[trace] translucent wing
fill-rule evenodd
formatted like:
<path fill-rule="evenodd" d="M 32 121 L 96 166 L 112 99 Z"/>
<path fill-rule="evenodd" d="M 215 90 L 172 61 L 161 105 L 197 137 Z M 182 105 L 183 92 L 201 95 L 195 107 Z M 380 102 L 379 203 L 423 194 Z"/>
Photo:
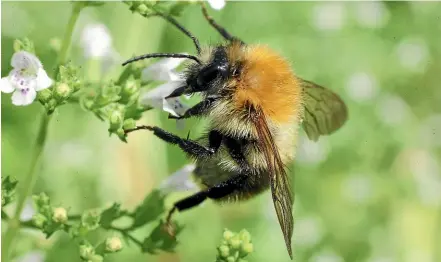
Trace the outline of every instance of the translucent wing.
<path fill-rule="evenodd" d="M 283 163 L 280 157 L 277 147 L 274 142 L 273 138 L 268 126 L 265 116 L 261 110 L 256 110 L 256 115 L 252 118 L 258 135 L 259 145 L 260 149 L 264 154 L 267 165 L 270 178 L 272 195 L 273 201 L 278 218 L 284 237 L 288 252 L 292 260 L 291 238 L 293 233 L 293 225 L 292 206 L 294 200 L 288 175 L 286 174 Z"/>
<path fill-rule="evenodd" d="M 319 136 L 331 134 L 338 129 L 344 124 L 348 117 L 347 107 L 338 95 L 328 89 L 306 80 L 300 79 L 303 88 L 304 100 L 304 110 L 303 127 L 309 139 L 316 141 L 318 140 Z"/>

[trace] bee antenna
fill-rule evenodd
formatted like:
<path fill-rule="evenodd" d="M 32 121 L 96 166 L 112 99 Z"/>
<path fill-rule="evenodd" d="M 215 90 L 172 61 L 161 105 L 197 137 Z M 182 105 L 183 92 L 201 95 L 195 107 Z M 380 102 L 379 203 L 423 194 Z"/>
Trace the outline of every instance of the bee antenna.
<path fill-rule="evenodd" d="M 201 48 L 199 42 L 199 40 L 189 31 L 185 28 L 177 21 L 172 17 L 168 15 L 158 12 L 155 13 L 151 15 L 154 16 L 159 16 L 166 20 L 172 24 L 182 32 L 190 38 L 191 38 L 197 50 L 198 55 L 202 54 L 201 53 Z"/>
<path fill-rule="evenodd" d="M 201 62 L 196 56 L 184 54 L 168 53 L 154 53 L 150 54 L 147 54 L 134 57 L 122 63 L 122 66 L 124 66 L 130 63 L 141 60 L 151 58 L 184 58 L 191 59 L 195 61 L 199 64 L 203 64 Z"/>

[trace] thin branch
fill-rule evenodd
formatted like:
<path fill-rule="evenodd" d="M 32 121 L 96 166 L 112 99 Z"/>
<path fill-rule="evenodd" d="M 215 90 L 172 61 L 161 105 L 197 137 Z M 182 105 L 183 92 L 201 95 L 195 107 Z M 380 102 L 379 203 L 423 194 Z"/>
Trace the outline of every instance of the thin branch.
<path fill-rule="evenodd" d="M 141 249 L 142 251 L 143 247 L 143 243 L 139 240 L 133 236 L 128 232 L 127 233 L 127 229 L 120 228 L 113 226 L 111 226 L 107 228 L 113 230 L 117 231 L 128 238 L 133 242 L 138 245 Z"/>

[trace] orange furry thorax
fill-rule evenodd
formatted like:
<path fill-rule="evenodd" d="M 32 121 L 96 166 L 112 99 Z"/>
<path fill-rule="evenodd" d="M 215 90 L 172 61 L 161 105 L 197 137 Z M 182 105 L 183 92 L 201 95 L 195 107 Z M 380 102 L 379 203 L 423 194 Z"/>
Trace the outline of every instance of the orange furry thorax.
<path fill-rule="evenodd" d="M 273 122 L 284 123 L 291 121 L 295 117 L 299 115 L 301 106 L 301 88 L 297 79 L 293 73 L 288 62 L 266 46 L 257 45 L 251 46 L 241 46 L 234 44 L 228 47 L 227 55 L 230 61 L 237 61 L 241 63 L 241 73 L 235 80 L 233 84 L 234 86 L 233 100 L 236 108 L 241 109 L 250 104 L 254 106 L 261 108 L 264 114 Z"/>

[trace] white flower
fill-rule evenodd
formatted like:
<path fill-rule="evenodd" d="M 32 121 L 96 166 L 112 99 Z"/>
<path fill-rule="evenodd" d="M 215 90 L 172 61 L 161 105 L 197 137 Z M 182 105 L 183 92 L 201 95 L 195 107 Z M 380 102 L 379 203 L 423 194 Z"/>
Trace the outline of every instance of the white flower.
<path fill-rule="evenodd" d="M 108 56 L 112 53 L 112 38 L 108 29 L 104 24 L 87 24 L 83 29 L 81 33 L 81 44 L 84 51 L 85 57 L 95 57 L 100 58 Z"/>
<path fill-rule="evenodd" d="M 166 193 L 175 192 L 179 192 L 198 189 L 197 185 L 192 181 L 191 176 L 192 172 L 196 169 L 194 164 L 188 164 L 174 173 L 161 183 L 160 187 L 159 187 L 162 192 Z"/>
<path fill-rule="evenodd" d="M 358 23 L 362 26 L 369 28 L 380 28 L 386 25 L 390 17 L 389 11 L 383 2 L 377 1 L 367 2 L 361 1 L 355 4 L 355 18 Z"/>
<path fill-rule="evenodd" d="M 176 89 L 186 84 L 185 81 L 175 70 L 183 61 L 183 59 L 165 58 L 151 65 L 143 70 L 141 78 L 144 81 L 149 81 L 153 80 L 158 81 L 165 81 L 165 83 L 145 93 L 141 97 L 141 103 L 147 106 L 151 106 L 155 108 L 159 108 L 167 112 L 176 117 L 183 115 L 189 107 L 183 103 L 181 98 L 178 97 L 165 99 L 166 97 L 172 93 Z M 183 124 L 182 119 L 177 121 L 178 126 Z"/>
<path fill-rule="evenodd" d="M 43 262 L 45 259 L 45 255 L 42 251 L 38 250 L 36 250 L 27 253 L 20 257 L 16 259 L 16 262 Z"/>
<path fill-rule="evenodd" d="M 312 17 L 313 21 L 312 21 L 314 25 L 317 29 L 325 31 L 330 30 L 328 31 L 338 30 L 342 28 L 345 21 L 345 7 L 342 3 L 336 2 L 330 3 L 320 3 L 314 6 Z"/>
<path fill-rule="evenodd" d="M 408 38 L 401 41 L 396 48 L 397 53 L 399 62 L 401 66 L 411 71 L 416 72 L 424 72 L 426 68 L 430 56 L 428 47 L 426 42 L 422 39 L 417 37 Z"/>
<path fill-rule="evenodd" d="M 218 10 L 219 10 L 225 7 L 226 1 L 224 0 L 207 0 L 208 3 L 213 9 Z"/>
<path fill-rule="evenodd" d="M 378 91 L 378 85 L 375 77 L 368 73 L 364 72 L 358 72 L 351 75 L 347 81 L 346 89 L 350 97 L 354 100 L 358 102 L 366 102 L 372 99 L 377 95 Z"/>
<path fill-rule="evenodd" d="M 154 63 L 147 67 L 142 71 L 141 79 L 144 81 L 156 80 L 157 81 L 179 81 L 183 78 L 177 73 L 175 69 L 184 61 L 184 59 L 174 58 L 164 58 L 155 63 Z"/>
<path fill-rule="evenodd" d="M 12 70 L 7 77 L 2 77 L 0 81 L 1 92 L 10 93 L 14 92 L 12 96 L 12 104 L 19 106 L 23 106 L 31 104 L 36 99 L 36 92 L 47 88 L 51 86 L 53 82 L 48 76 L 39 59 L 34 55 L 25 51 L 21 51 L 13 54 L 11 61 Z"/>

